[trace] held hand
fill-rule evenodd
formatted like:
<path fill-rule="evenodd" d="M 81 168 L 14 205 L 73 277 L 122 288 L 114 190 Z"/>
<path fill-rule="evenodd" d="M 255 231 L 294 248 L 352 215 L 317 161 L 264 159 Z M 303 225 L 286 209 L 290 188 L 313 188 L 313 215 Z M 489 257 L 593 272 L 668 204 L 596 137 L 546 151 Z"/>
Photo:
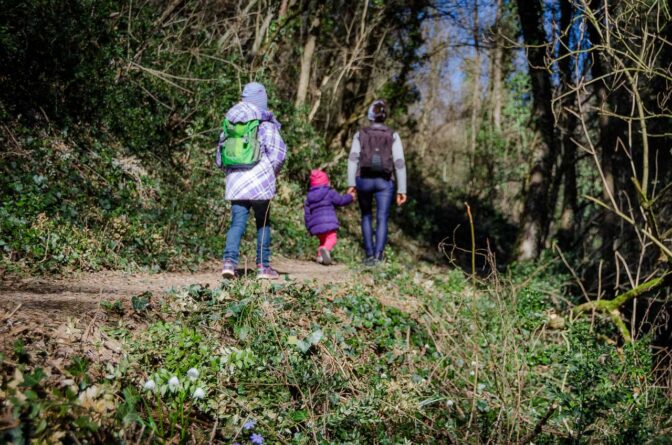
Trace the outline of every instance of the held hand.
<path fill-rule="evenodd" d="M 356 188 L 354 187 L 349 187 L 346 192 L 347 194 L 351 195 L 353 199 L 356 199 L 357 195 Z"/>
<path fill-rule="evenodd" d="M 405 202 L 406 204 L 407 199 L 407 195 L 406 194 L 398 193 L 396 198 L 396 202 L 398 206 L 403 206 Z"/>

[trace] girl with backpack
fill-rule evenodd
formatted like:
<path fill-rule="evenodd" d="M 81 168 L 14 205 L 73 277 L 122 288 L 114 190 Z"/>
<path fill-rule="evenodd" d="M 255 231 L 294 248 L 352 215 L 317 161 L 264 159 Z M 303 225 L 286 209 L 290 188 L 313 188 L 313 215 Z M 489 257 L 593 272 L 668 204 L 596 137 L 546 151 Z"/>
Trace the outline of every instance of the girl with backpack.
<path fill-rule="evenodd" d="M 348 193 L 355 194 L 358 198 L 361 214 L 361 225 L 365 254 L 364 265 L 373 266 L 383 260 L 388 230 L 388 220 L 396 188 L 396 201 L 399 206 L 403 205 L 407 200 L 406 190 L 407 182 L 403 148 L 399 135 L 384 124 L 387 114 L 386 105 L 383 100 L 375 100 L 369 108 L 367 116 L 372 123 L 355 134 L 353 139 L 348 162 Z M 373 217 L 373 204 L 374 198 L 376 203 L 376 225 L 374 238 Z"/>
<path fill-rule="evenodd" d="M 263 85 L 253 82 L 246 84 L 243 90 L 241 101 L 228 110 L 216 155 L 216 165 L 226 172 L 226 190 L 225 199 L 231 201 L 231 223 L 227 235 L 223 258 L 222 277 L 234 279 L 239 258 L 240 243 L 245 231 L 249 214 L 254 214 L 257 231 L 257 279 L 279 279 L 279 273 L 271 268 L 270 261 L 271 252 L 270 203 L 276 192 L 276 178 L 284 163 L 286 155 L 286 146 L 279 132 L 280 125 L 268 109 L 267 94 Z"/>
<path fill-rule="evenodd" d="M 339 222 L 336 214 L 335 207 L 349 205 L 354 199 L 354 193 L 341 195 L 330 187 L 329 177 L 323 170 L 312 170 L 310 177 L 310 187 L 304 205 L 304 219 L 306 227 L 311 235 L 317 236 L 320 243 L 317 255 L 317 262 L 324 265 L 331 265 L 331 253 L 337 242 L 337 231 L 339 227 Z"/>

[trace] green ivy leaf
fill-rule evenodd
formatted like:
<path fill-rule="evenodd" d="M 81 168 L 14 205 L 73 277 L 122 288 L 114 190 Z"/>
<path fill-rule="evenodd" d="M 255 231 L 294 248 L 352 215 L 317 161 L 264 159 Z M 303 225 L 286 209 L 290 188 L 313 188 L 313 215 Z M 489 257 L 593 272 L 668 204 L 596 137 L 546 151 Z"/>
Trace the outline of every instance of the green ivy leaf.
<path fill-rule="evenodd" d="M 145 312 L 148 308 L 150 304 L 150 300 L 152 296 L 151 292 L 148 291 L 136 296 L 133 296 L 131 300 L 132 303 L 132 307 L 135 312 Z"/>
<path fill-rule="evenodd" d="M 301 422 L 308 418 L 306 411 L 304 410 L 298 410 L 290 413 L 290 418 L 297 422 Z"/>
<path fill-rule="evenodd" d="M 305 353 L 309 350 L 312 345 L 302 340 L 298 340 L 296 344 L 296 345 L 301 352 Z"/>
<path fill-rule="evenodd" d="M 22 382 L 21 386 L 26 387 L 34 387 L 38 385 L 43 378 L 47 377 L 42 368 L 37 368 L 33 373 L 25 374 L 23 384 Z"/>
<path fill-rule="evenodd" d="M 317 329 L 310 334 L 303 340 L 298 340 L 296 336 L 291 336 L 287 339 L 289 344 L 295 344 L 301 352 L 306 353 L 312 346 L 317 345 L 322 338 L 323 334 L 321 330 Z"/>
<path fill-rule="evenodd" d="M 479 411 L 482 412 L 487 412 L 489 411 L 489 407 L 487 401 L 482 399 L 476 402 L 476 406 Z"/>

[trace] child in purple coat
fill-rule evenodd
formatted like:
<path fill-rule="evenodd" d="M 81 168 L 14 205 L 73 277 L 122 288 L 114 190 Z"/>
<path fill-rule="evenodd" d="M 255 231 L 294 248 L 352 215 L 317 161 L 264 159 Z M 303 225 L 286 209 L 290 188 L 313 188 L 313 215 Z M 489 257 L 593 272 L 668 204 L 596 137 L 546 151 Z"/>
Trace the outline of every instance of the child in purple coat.
<path fill-rule="evenodd" d="M 354 200 L 351 194 L 342 195 L 331 188 L 327 174 L 321 170 L 312 170 L 310 178 L 310 187 L 304 205 L 304 218 L 306 226 L 311 235 L 317 236 L 320 242 L 317 257 L 317 262 L 326 265 L 331 264 L 331 252 L 337 242 L 337 232 L 339 224 L 335 209 L 336 206 L 347 206 Z"/>

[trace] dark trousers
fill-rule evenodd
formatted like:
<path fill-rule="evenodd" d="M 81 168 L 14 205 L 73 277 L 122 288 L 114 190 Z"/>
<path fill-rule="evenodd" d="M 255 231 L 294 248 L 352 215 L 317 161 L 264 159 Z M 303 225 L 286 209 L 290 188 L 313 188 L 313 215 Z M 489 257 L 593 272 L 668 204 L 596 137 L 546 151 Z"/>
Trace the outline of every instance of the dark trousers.
<path fill-rule="evenodd" d="M 374 257 L 381 258 L 387 241 L 388 225 L 388 220 L 395 190 L 394 182 L 390 179 L 358 177 L 356 181 L 358 198 L 361 214 L 361 226 L 366 257 Z M 376 217 L 375 240 L 374 239 L 373 216 L 373 204 L 374 198 L 376 203 Z"/>

